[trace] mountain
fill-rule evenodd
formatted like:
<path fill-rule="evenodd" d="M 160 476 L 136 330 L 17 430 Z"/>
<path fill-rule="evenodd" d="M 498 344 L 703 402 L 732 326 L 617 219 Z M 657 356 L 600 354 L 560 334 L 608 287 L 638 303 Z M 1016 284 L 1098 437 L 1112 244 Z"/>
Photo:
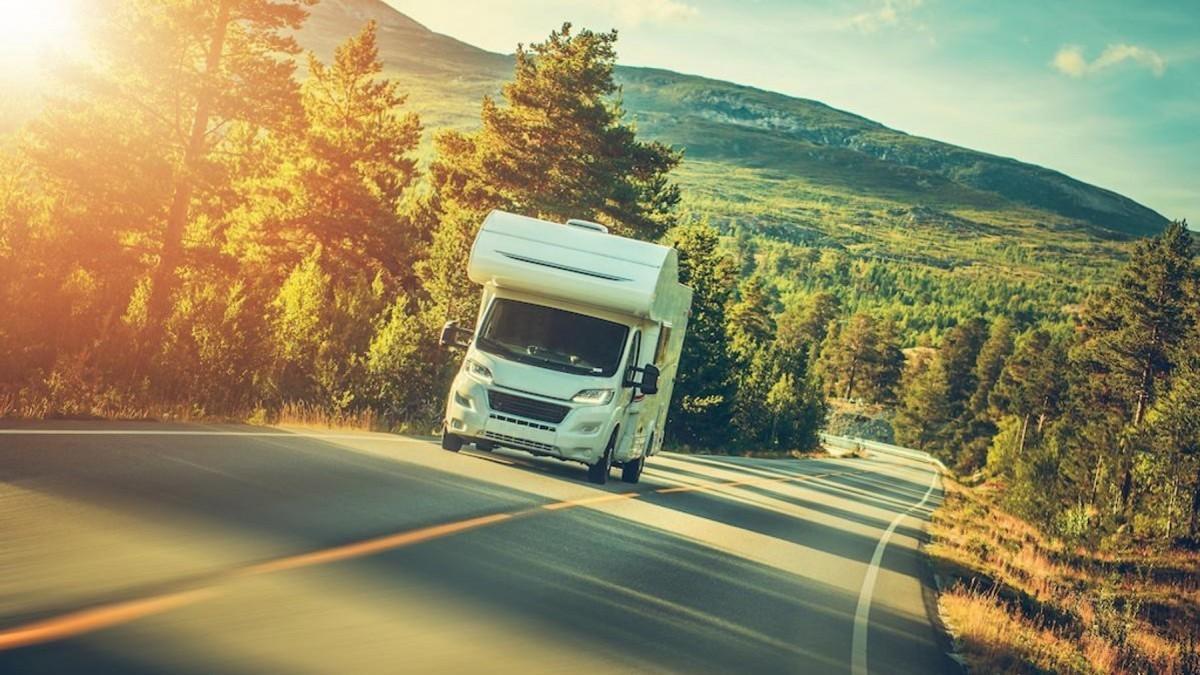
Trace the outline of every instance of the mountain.
<path fill-rule="evenodd" d="M 927 224 L 952 223 L 980 232 L 1017 222 L 1054 231 L 1078 231 L 1102 238 L 1117 239 L 1156 233 L 1168 222 L 1162 215 L 1122 195 L 1076 180 L 1057 171 L 908 134 L 815 101 L 669 70 L 619 66 L 616 71 L 626 109 L 645 136 L 685 148 L 687 157 L 680 180 L 688 194 L 723 198 L 701 175 L 712 174 L 718 165 L 736 169 L 745 180 L 754 177 L 756 205 L 809 192 L 820 203 L 838 202 L 841 210 L 832 214 L 828 208 L 784 218 L 765 216 L 752 219 L 755 230 L 787 230 L 789 224 L 822 232 L 831 217 L 879 218 Z M 379 0 L 321 0 L 300 36 L 303 45 L 324 57 L 368 20 L 378 21 L 381 53 L 389 75 L 401 81 L 410 95 L 410 107 L 420 113 L 427 128 L 469 128 L 477 123 L 479 102 L 484 95 L 497 93 L 512 71 L 512 56 L 489 52 L 432 31 Z"/>

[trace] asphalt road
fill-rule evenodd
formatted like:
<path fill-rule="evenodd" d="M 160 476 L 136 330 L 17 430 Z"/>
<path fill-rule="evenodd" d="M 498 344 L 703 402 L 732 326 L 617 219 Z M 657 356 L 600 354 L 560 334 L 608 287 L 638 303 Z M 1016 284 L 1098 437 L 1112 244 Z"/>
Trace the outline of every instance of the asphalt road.
<path fill-rule="evenodd" d="M 935 673 L 955 670 L 930 619 L 925 567 L 917 550 L 924 522 L 940 498 L 940 480 L 928 464 L 899 458 L 769 460 L 667 455 L 651 459 L 641 484 L 588 485 L 583 467 L 501 451 L 445 453 L 431 441 L 384 435 L 306 433 L 238 427 L 63 423 L 0 430 L 0 673 L 149 673 L 640 672 Z"/>

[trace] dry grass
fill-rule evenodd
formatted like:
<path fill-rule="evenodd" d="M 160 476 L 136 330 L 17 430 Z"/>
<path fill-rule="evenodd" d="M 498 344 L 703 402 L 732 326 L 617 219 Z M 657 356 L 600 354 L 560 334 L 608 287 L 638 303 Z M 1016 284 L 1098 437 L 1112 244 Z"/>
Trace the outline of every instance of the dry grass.
<path fill-rule="evenodd" d="M 111 392 L 92 394 L 85 393 L 77 395 L 53 398 L 34 396 L 26 396 L 10 393 L 0 394 L 0 419 L 45 420 L 49 419 L 104 420 L 210 421 L 238 421 L 227 416 L 218 418 L 184 405 L 146 404 L 136 402 Z"/>
<path fill-rule="evenodd" d="M 1180 550 L 1160 551 L 1148 548 L 1118 551 L 1099 551 L 1069 546 L 1005 511 L 997 503 L 998 487 L 992 484 L 970 489 L 948 481 L 944 506 L 934 515 L 928 552 L 946 584 L 938 605 L 971 668 L 976 672 L 1025 673 L 1200 673 L 1200 554 Z"/>
<path fill-rule="evenodd" d="M 372 410 L 341 413 L 331 412 L 321 407 L 303 403 L 290 403 L 283 405 L 278 413 L 269 415 L 262 411 L 257 411 L 249 416 L 246 421 L 252 424 L 267 424 L 284 427 L 350 431 L 374 431 L 424 436 L 439 435 L 441 420 L 412 421 L 404 423 L 390 423 Z"/>
<path fill-rule="evenodd" d="M 33 420 L 61 419 L 84 420 L 121 420 L 226 423 L 245 423 L 263 426 L 282 426 L 315 429 L 353 431 L 384 431 L 427 435 L 437 432 L 435 422 L 417 422 L 403 425 L 389 424 L 370 410 L 344 413 L 332 412 L 323 407 L 304 403 L 286 403 L 277 410 L 260 409 L 219 414 L 186 405 L 146 404 L 134 402 L 113 394 L 88 395 L 84 394 L 55 398 L 21 395 L 0 392 L 0 419 Z"/>
<path fill-rule="evenodd" d="M 323 408 L 302 403 L 286 403 L 276 415 L 269 415 L 260 410 L 249 417 L 251 423 L 294 427 L 357 431 L 369 431 L 382 430 L 380 422 L 371 410 L 351 413 L 332 413 Z"/>
<path fill-rule="evenodd" d="M 1080 660 L 1070 658 L 1076 650 L 1061 636 L 1016 612 L 992 590 L 983 591 L 959 584 L 950 588 L 939 598 L 939 606 L 948 626 L 956 637 L 973 670 L 988 673 L 1020 673 L 1033 672 L 1038 668 L 1060 672 L 1087 672 Z"/>

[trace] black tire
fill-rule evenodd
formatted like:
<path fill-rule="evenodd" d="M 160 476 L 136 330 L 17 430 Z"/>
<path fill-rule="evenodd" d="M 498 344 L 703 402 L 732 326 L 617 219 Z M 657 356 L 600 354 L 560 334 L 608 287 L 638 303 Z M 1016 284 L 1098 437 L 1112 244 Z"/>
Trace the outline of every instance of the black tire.
<path fill-rule="evenodd" d="M 622 468 L 621 480 L 626 483 L 635 484 L 639 482 L 645 463 L 644 455 L 636 460 L 625 462 Z"/>
<path fill-rule="evenodd" d="M 456 435 L 444 430 L 441 439 L 441 445 L 442 449 L 452 452 L 459 452 L 463 446 L 464 442 L 462 438 Z"/>
<path fill-rule="evenodd" d="M 617 436 L 617 430 L 614 430 L 612 435 L 600 460 L 594 464 L 588 466 L 588 481 L 594 484 L 601 485 L 606 484 L 612 467 L 612 458 Z"/>

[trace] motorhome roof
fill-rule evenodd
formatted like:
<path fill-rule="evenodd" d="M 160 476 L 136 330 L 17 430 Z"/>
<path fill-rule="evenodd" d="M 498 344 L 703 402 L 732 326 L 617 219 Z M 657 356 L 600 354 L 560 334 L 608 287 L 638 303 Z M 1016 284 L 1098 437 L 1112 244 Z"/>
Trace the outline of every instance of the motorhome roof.
<path fill-rule="evenodd" d="M 469 276 L 473 281 L 641 316 L 655 316 L 655 300 L 661 295 L 664 284 L 678 285 L 677 253 L 672 248 L 609 234 L 590 228 L 564 225 L 494 210 L 486 219 L 474 243 L 468 267 Z"/>

